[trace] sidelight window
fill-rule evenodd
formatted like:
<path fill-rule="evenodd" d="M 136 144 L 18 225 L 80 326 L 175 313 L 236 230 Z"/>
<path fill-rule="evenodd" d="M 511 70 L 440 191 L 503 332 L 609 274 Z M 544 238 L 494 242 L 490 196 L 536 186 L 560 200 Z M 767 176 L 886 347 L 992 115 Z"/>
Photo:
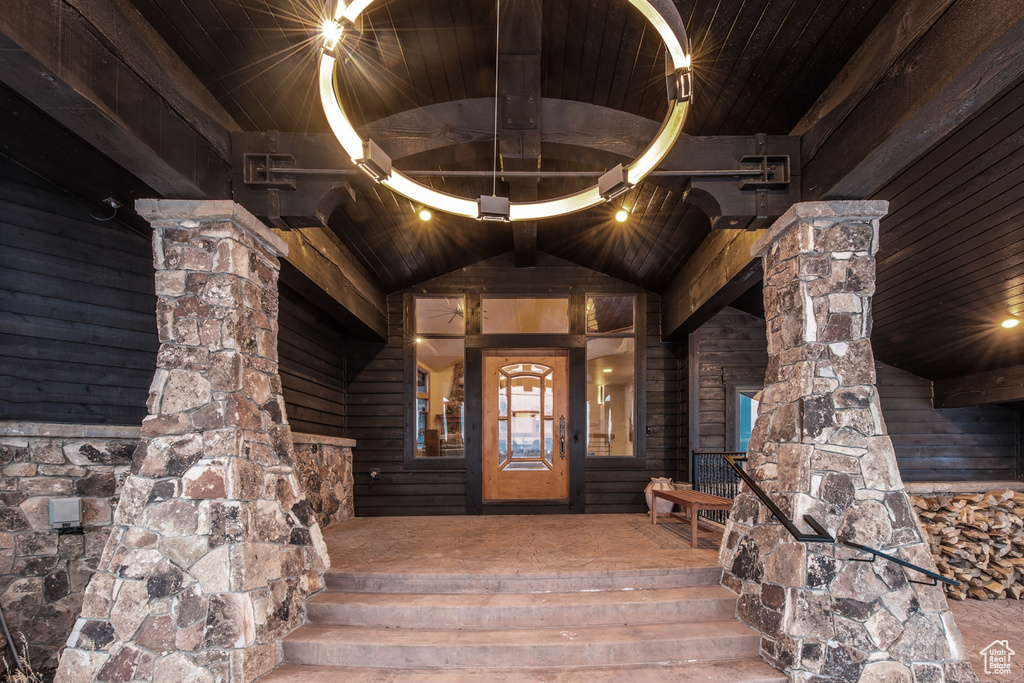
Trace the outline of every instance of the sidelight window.
<path fill-rule="evenodd" d="M 631 295 L 595 295 L 587 297 L 586 307 L 587 389 L 588 456 L 607 456 L 630 457 L 636 455 L 636 368 L 637 364 L 635 316 L 635 297 Z"/>
<path fill-rule="evenodd" d="M 463 296 L 447 297 L 418 297 L 414 299 L 414 321 L 416 368 L 416 456 L 422 458 L 449 457 L 464 457 L 464 435 L 465 301 Z"/>

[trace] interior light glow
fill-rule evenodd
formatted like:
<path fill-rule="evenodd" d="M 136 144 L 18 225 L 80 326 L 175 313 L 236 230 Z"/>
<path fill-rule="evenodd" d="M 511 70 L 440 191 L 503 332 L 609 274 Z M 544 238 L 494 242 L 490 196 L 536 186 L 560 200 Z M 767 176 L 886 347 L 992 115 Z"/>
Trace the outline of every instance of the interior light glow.
<path fill-rule="evenodd" d="M 420 337 L 416 337 L 415 339 L 415 343 L 419 344 L 422 343 L 423 339 Z"/>
<path fill-rule="evenodd" d="M 417 213 L 418 216 L 421 221 L 427 222 L 432 219 L 432 214 L 429 209 L 424 207 L 419 209 Z"/>
<path fill-rule="evenodd" d="M 337 46 L 342 37 L 343 30 L 341 25 L 337 20 L 329 19 L 325 19 L 321 25 L 321 32 L 324 42 L 324 49 L 328 51 L 333 51 Z"/>
<path fill-rule="evenodd" d="M 353 0 L 348 4 L 340 0 L 335 10 L 333 22 L 327 21 L 322 25 L 326 48 L 321 57 L 319 80 L 319 89 L 326 116 L 333 132 L 350 158 L 377 181 L 416 203 L 451 214 L 473 218 L 508 221 L 533 221 L 565 215 L 590 208 L 610 199 L 638 183 L 659 165 L 674 145 L 680 134 L 688 111 L 692 87 L 691 62 L 685 28 L 672 0 L 628 0 L 658 31 L 671 62 L 669 71 L 675 87 L 670 87 L 669 110 L 659 132 L 642 154 L 626 167 L 623 182 L 616 184 L 614 191 L 602 193 L 598 185 L 576 193 L 549 200 L 526 202 L 509 202 L 507 214 L 483 211 L 479 199 L 471 200 L 435 190 L 381 164 L 368 163 L 374 156 L 365 154 L 363 141 L 355 130 L 341 106 L 335 81 L 338 62 L 329 52 L 341 41 L 345 26 L 356 25 L 361 13 L 371 5 L 374 0 Z M 380 172 L 389 169 L 390 175 Z"/>
<path fill-rule="evenodd" d="M 1017 318 L 1008 318 L 1001 323 L 1002 328 L 1011 329 L 1016 327 L 1020 324 L 1020 320 Z"/>
<path fill-rule="evenodd" d="M 605 368 L 601 371 L 604 373 L 611 373 L 613 369 L 609 368 Z"/>
<path fill-rule="evenodd" d="M 615 216 L 615 221 L 622 223 L 627 221 L 630 215 L 629 211 L 624 208 L 621 208 L 616 211 Z"/>

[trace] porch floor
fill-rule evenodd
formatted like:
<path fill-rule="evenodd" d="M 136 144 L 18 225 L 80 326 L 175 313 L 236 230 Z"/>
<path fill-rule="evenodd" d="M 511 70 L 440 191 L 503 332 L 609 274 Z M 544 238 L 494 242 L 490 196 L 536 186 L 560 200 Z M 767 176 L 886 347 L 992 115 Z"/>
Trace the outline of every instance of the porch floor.
<path fill-rule="evenodd" d="M 647 514 L 614 514 L 606 515 L 536 515 L 354 518 L 335 524 L 323 532 L 335 572 L 478 573 L 612 572 L 707 567 L 716 567 L 721 534 L 700 533 L 698 549 L 691 549 L 688 524 L 665 520 L 655 527 Z"/>

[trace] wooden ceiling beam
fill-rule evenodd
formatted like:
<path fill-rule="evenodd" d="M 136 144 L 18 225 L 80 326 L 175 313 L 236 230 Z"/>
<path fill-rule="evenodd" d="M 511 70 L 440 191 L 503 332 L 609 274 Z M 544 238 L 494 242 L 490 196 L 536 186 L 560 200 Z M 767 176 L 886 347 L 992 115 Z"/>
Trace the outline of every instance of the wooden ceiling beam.
<path fill-rule="evenodd" d="M 983 109 L 999 93 L 1024 76 L 1024 0 L 899 0 L 792 133 L 801 135 L 804 163 L 802 200 L 869 197 L 959 125 Z"/>
<path fill-rule="evenodd" d="M 761 259 L 751 257 L 751 247 L 765 230 L 746 230 L 724 229 L 712 231 L 674 278 L 662 295 L 662 337 L 664 341 L 677 340 L 699 327 L 721 309 L 730 304 L 762 278 Z"/>
<path fill-rule="evenodd" d="M 128 0 L 111 0 L 101 3 L 78 0 L 8 0 L 0 17 L 0 80 L 94 147 L 99 149 L 162 196 L 177 198 L 219 198 L 231 196 L 228 174 L 229 134 L 237 126 Z"/>
<path fill-rule="evenodd" d="M 761 228 L 798 201 L 801 169 L 799 139 L 793 136 L 682 136 L 657 170 L 676 175 L 650 177 L 650 181 L 668 189 L 686 193 L 687 201 L 705 211 L 714 228 Z M 414 109 L 364 126 L 359 132 L 381 145 L 400 169 L 431 168 L 455 161 L 460 145 L 493 143 L 493 98 L 458 101 Z M 541 114 L 545 122 L 540 134 L 547 158 L 578 163 L 589 158 L 600 169 L 638 156 L 657 132 L 657 122 L 616 110 L 577 102 L 541 99 Z M 269 133 L 236 133 L 232 136 L 234 193 L 237 200 L 261 217 L 267 213 L 266 187 L 244 183 L 244 156 L 251 153 L 289 155 L 291 164 L 302 169 L 324 169 L 324 176 L 294 176 L 296 188 L 280 190 L 281 216 L 285 215 L 285 203 L 294 207 L 289 214 L 314 216 L 316 193 L 300 192 L 300 185 L 331 187 L 330 169 L 350 172 L 354 167 L 331 134 Z M 740 169 L 743 157 L 786 157 L 791 181 L 783 187 L 756 189 L 742 188 L 737 176 L 706 174 Z M 354 187 L 370 182 L 358 173 L 352 181 Z M 503 167 L 510 160 L 512 155 L 502 156 Z M 279 179 L 289 178 L 285 168 Z"/>
<path fill-rule="evenodd" d="M 933 392 L 933 407 L 938 408 L 954 408 L 1002 402 L 1019 401 L 1024 400 L 1024 365 L 1017 365 L 996 370 L 977 373 L 935 381 Z"/>
<path fill-rule="evenodd" d="M 498 149 L 502 171 L 538 171 L 541 163 L 541 46 L 543 29 L 541 0 L 508 0 L 500 4 L 497 91 L 500 95 L 501 111 L 497 121 Z M 535 267 L 537 258 L 537 223 L 534 221 L 513 225 L 514 259 L 517 268 Z M 507 181 L 509 199 L 513 201 L 532 201 L 538 198 L 538 179 L 517 179 Z"/>
<path fill-rule="evenodd" d="M 288 244 L 289 252 L 284 262 L 290 267 L 282 269 L 282 280 L 341 323 L 358 337 L 371 341 L 387 341 L 388 326 L 386 295 L 359 264 L 351 253 L 321 226 L 293 229 L 273 229 Z"/>

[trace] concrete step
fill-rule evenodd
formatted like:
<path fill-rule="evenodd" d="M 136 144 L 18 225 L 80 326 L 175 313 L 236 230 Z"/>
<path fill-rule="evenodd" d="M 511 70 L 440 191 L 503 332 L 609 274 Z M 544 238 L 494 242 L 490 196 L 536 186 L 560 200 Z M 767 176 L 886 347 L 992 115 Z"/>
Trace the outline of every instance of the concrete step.
<path fill-rule="evenodd" d="M 682 624 L 732 618 L 735 613 L 736 595 L 721 586 L 692 587 L 562 593 L 438 594 L 360 593 L 328 591 L 313 597 L 307 603 L 309 621 L 314 624 L 391 628 L 426 626 L 433 628 L 500 628 L 616 625 L 654 623 L 670 623 Z"/>
<path fill-rule="evenodd" d="M 694 623 L 564 628 L 479 629 L 362 628 L 341 626 L 307 625 L 296 630 L 282 641 L 286 663 L 324 666 L 403 668 L 452 668 L 581 667 L 595 663 L 646 664 L 653 662 L 700 662 L 751 658 L 757 655 L 759 636 L 735 620 L 717 620 Z"/>
<path fill-rule="evenodd" d="M 578 683 L 583 680 L 592 683 L 664 683 L 668 681 L 675 683 L 787 683 L 789 678 L 756 658 L 723 661 L 688 663 L 667 662 L 643 665 L 558 668 L 488 668 L 460 669 L 333 667 L 286 664 L 260 679 L 260 683 L 414 683 L 559 683 Z"/>
<path fill-rule="evenodd" d="M 692 586 L 719 586 L 722 572 L 718 566 L 665 569 L 545 572 L 491 573 L 427 573 L 351 572 L 329 571 L 324 575 L 327 589 L 350 592 L 389 593 L 524 593 L 602 591 L 687 587 Z"/>

